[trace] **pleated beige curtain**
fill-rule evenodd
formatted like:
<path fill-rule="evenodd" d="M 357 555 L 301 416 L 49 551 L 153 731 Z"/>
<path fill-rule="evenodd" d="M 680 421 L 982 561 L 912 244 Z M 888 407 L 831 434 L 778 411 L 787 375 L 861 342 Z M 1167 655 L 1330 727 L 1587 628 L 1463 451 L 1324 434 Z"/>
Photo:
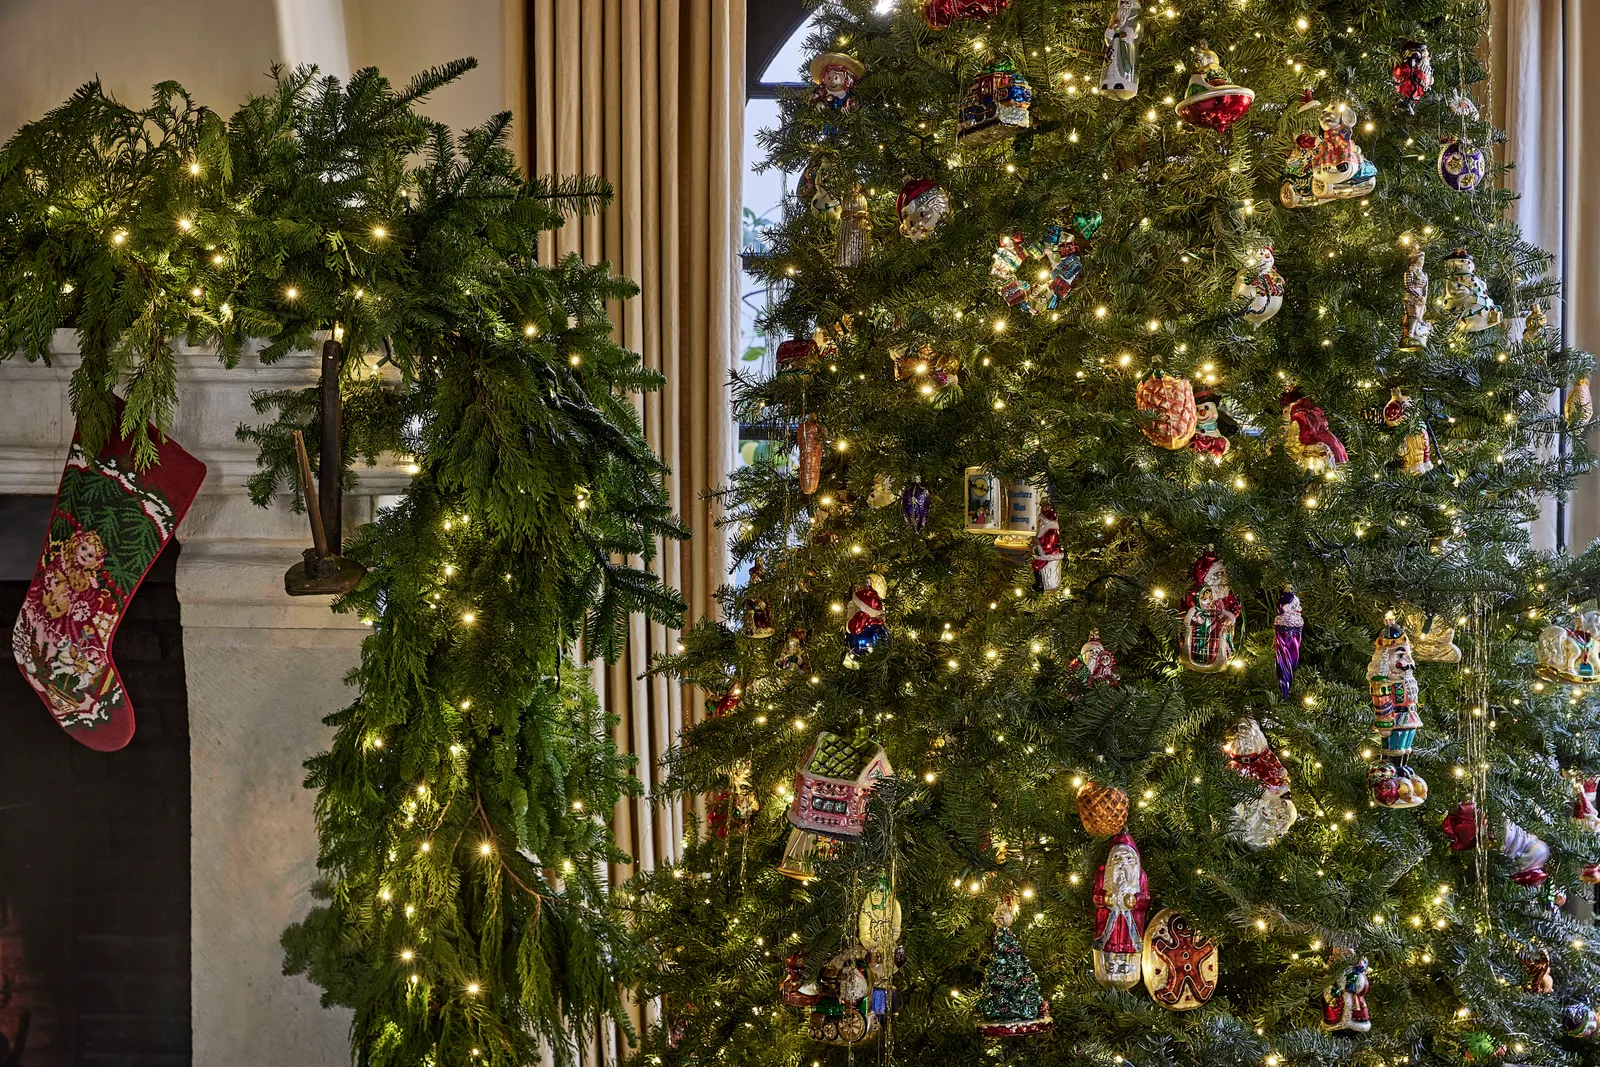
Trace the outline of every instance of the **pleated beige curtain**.
<path fill-rule="evenodd" d="M 1527 238 L 1557 255 L 1556 271 L 1564 284 L 1564 301 L 1548 315 L 1552 325 L 1560 325 L 1570 347 L 1600 353 L 1600 160 L 1600 71 L 1593 58 L 1600 53 L 1600 4 L 1593 0 L 1493 0 L 1490 46 L 1492 53 L 1492 118 L 1508 134 L 1502 157 L 1516 166 L 1506 180 L 1520 198 L 1513 211 Z M 1566 545 L 1579 552 L 1600 534 L 1600 474 L 1589 475 L 1567 502 L 1563 518 Z M 1557 507 L 1549 505 L 1533 529 L 1536 546 L 1549 549 L 1557 544 Z"/>
<path fill-rule="evenodd" d="M 526 45 L 527 163 L 532 174 L 604 175 L 615 189 L 616 201 L 606 213 L 570 224 L 557 234 L 547 254 L 552 260 L 575 251 L 591 262 L 606 260 L 641 286 L 641 294 L 612 308 L 621 341 L 667 377 L 667 387 L 639 402 L 650 443 L 673 470 L 669 482 L 674 508 L 693 530 L 691 542 L 662 545 L 658 572 L 687 599 L 689 621 L 714 614 L 713 593 L 729 572 L 725 540 L 716 527 L 717 511 L 703 494 L 725 483 L 736 448 L 728 385 L 738 337 L 737 253 L 740 230 L 744 88 L 744 0 L 520 0 Z M 649 795 L 661 782 L 661 756 L 697 712 L 687 691 L 665 679 L 640 679 L 651 655 L 673 649 L 678 634 L 636 617 L 624 661 L 595 671 L 601 698 L 621 718 L 616 741 L 639 758 L 639 775 Z M 617 836 L 643 870 L 675 857 L 682 843 L 684 811 L 647 797 L 615 812 Z M 633 868 L 613 868 L 611 878 L 620 883 Z"/>

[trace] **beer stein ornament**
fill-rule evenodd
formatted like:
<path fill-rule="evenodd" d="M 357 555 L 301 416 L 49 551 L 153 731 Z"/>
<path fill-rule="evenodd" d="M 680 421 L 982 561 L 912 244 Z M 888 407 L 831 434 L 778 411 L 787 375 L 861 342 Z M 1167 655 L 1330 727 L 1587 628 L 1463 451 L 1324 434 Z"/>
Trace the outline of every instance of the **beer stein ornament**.
<path fill-rule="evenodd" d="M 1361 957 L 1342 967 L 1335 982 L 1323 990 L 1323 1028 L 1332 1033 L 1366 1033 L 1372 1028 L 1366 998 L 1369 986 L 1368 961 Z"/>
<path fill-rule="evenodd" d="M 1273 250 L 1271 244 L 1260 244 L 1247 250 L 1244 266 L 1237 275 L 1233 291 L 1237 312 L 1250 325 L 1260 325 L 1274 317 L 1282 307 L 1285 290 L 1284 278 L 1276 271 Z"/>
<path fill-rule="evenodd" d="M 1445 185 L 1458 192 L 1470 191 L 1481 183 L 1486 173 L 1486 159 L 1481 149 L 1454 135 L 1445 134 L 1440 137 L 1440 149 L 1436 162 L 1436 172 Z"/>
<path fill-rule="evenodd" d="M 1415 104 L 1422 99 L 1433 85 L 1434 79 L 1429 50 L 1426 44 L 1413 40 L 1403 40 L 1397 44 L 1398 59 L 1392 71 L 1395 88 L 1401 99 L 1401 109 L 1408 115 L 1415 115 Z"/>
<path fill-rule="evenodd" d="M 1348 103 L 1337 102 L 1323 107 L 1320 118 L 1322 133 L 1312 159 L 1312 193 L 1315 198 L 1325 200 L 1358 198 L 1370 194 L 1376 186 L 1376 166 L 1366 159 L 1353 137 L 1357 114 Z"/>
<path fill-rule="evenodd" d="M 1139 49 L 1143 34 L 1141 4 L 1136 0 L 1117 0 L 1109 24 L 1104 33 L 1106 65 L 1100 88 L 1102 94 L 1124 101 L 1134 98 L 1139 91 Z"/>
<path fill-rule="evenodd" d="M 1198 426 L 1198 417 L 1194 390 L 1188 379 L 1166 374 L 1158 368 L 1137 385 L 1135 399 L 1137 411 L 1142 421 L 1141 430 L 1152 443 L 1170 450 L 1181 450 L 1188 445 Z"/>
<path fill-rule="evenodd" d="M 1183 98 L 1176 103 L 1175 109 L 1180 118 L 1191 125 L 1207 128 L 1225 136 L 1234 123 L 1249 111 L 1254 99 L 1253 90 L 1232 83 L 1217 54 L 1203 40 L 1193 50 L 1192 70 Z"/>
<path fill-rule="evenodd" d="M 1447 273 L 1441 307 L 1447 312 L 1461 316 L 1457 328 L 1465 332 L 1479 332 L 1500 325 L 1503 314 L 1489 295 L 1487 284 L 1476 275 L 1473 257 L 1465 249 L 1457 249 L 1444 261 Z"/>
<path fill-rule="evenodd" d="M 1184 611 L 1182 645 L 1179 658 L 1184 667 L 1202 673 L 1215 673 L 1226 669 L 1234 652 L 1237 628 L 1242 612 L 1240 601 L 1231 588 L 1225 565 L 1209 547 L 1194 563 L 1192 583 L 1181 604 Z"/>
<path fill-rule="evenodd" d="M 815 87 L 811 98 L 814 107 L 819 111 L 845 113 L 852 111 L 856 108 L 855 86 L 866 72 L 866 67 L 852 56 L 835 52 L 826 52 L 818 55 L 810 62 L 809 71 Z"/>
<path fill-rule="evenodd" d="M 1215 941 L 1195 929 L 1185 917 L 1170 909 L 1163 909 L 1149 922 L 1144 936 L 1142 965 L 1143 979 L 1148 993 L 1159 1005 L 1174 1011 L 1192 1010 L 1205 1004 L 1216 991 L 1219 968 L 1219 947 Z"/>
<path fill-rule="evenodd" d="M 1294 387 L 1282 394 L 1280 400 L 1287 451 L 1311 473 L 1320 474 L 1346 463 L 1348 455 L 1342 442 L 1331 430 L 1324 412 Z"/>
<path fill-rule="evenodd" d="M 1538 642 L 1538 661 L 1536 673 L 1549 680 L 1572 685 L 1588 685 L 1600 680 L 1600 650 L 1596 646 L 1596 633 L 1600 626 L 1600 610 L 1573 614 L 1563 621 L 1551 623 L 1542 630 Z"/>
<path fill-rule="evenodd" d="M 1029 128 L 1032 91 L 1027 80 L 1007 58 L 992 58 L 984 71 L 968 88 L 963 97 L 958 119 L 956 139 L 959 146 L 983 147 L 1010 137 L 1021 130 Z"/>
<path fill-rule="evenodd" d="M 1059 589 L 1061 581 L 1061 563 L 1064 557 L 1059 523 L 1055 509 L 1049 502 L 1038 508 L 1038 518 L 1031 565 L 1035 592 L 1049 592 Z"/>
<path fill-rule="evenodd" d="M 901 220 L 899 228 L 902 235 L 912 240 L 922 240 L 932 236 L 939 223 L 951 212 L 950 196 L 932 179 L 907 179 L 903 185 L 896 203 L 897 214 Z"/>
<path fill-rule="evenodd" d="M 1108 989 L 1133 989 L 1142 979 L 1142 947 L 1150 898 L 1148 882 L 1137 846 L 1129 834 L 1122 832 L 1113 836 L 1105 863 L 1101 865 L 1094 882 L 1092 898 L 1095 908 L 1093 951 L 1093 973 L 1097 982 Z"/>
<path fill-rule="evenodd" d="M 1413 243 L 1405 276 L 1403 301 L 1405 312 L 1401 344 L 1402 350 L 1417 351 L 1423 348 L 1432 329 L 1427 320 L 1428 278 L 1425 268 L 1425 251 L 1420 243 Z"/>

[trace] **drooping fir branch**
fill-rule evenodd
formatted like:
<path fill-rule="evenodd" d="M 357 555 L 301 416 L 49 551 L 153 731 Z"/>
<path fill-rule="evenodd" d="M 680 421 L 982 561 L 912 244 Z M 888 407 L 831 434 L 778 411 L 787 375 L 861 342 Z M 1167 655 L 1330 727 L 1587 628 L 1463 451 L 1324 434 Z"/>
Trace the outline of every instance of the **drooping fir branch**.
<path fill-rule="evenodd" d="M 285 934 L 286 967 L 322 985 L 325 1002 L 354 1008 L 353 1058 L 372 1067 L 441 1063 L 527 1064 L 546 1041 L 562 1063 L 602 1019 L 628 1027 L 613 970 L 634 958 L 632 943 L 595 871 L 624 860 L 604 817 L 638 786 L 572 648 L 611 659 L 620 654 L 631 612 L 673 623 L 683 604 L 649 569 L 659 539 L 686 536 L 666 502 L 661 461 L 648 448 L 630 395 L 662 381 L 614 341 L 605 302 L 633 296 L 634 286 L 574 257 L 541 267 L 539 242 L 569 217 L 602 208 L 610 191 L 595 178 L 524 179 L 505 145 L 509 114 L 458 136 L 414 110 L 426 95 L 474 66 L 465 59 L 420 74 L 401 90 L 370 69 L 342 84 L 309 68 L 275 71 L 274 91 L 249 100 L 226 123 L 165 84 L 148 110 L 127 109 L 91 84 L 0 151 L 0 351 L 45 357 L 54 328 L 76 327 L 85 356 L 72 388 L 89 447 L 109 433 L 112 388 L 126 389 L 126 427 L 164 426 L 176 392 L 174 343 L 211 344 L 230 366 L 252 342 L 266 362 L 334 337 L 343 342 L 346 456 L 402 455 L 416 476 L 401 500 L 356 534 L 346 552 L 367 565 L 366 579 L 338 605 L 372 627 L 354 676 L 357 700 L 329 716 L 333 746 L 308 764 L 317 799 L 321 906 Z M 287 389 L 254 397 L 271 422 L 238 431 L 259 447 L 261 468 L 249 488 L 260 505 L 291 488 L 290 431 L 318 440 L 315 391 Z"/>

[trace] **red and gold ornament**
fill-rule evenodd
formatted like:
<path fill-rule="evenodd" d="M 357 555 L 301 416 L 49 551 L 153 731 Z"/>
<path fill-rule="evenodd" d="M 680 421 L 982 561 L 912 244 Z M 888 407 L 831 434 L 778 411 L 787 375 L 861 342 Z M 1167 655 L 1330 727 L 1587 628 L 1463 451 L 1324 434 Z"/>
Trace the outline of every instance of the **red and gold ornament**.
<path fill-rule="evenodd" d="M 1166 374 L 1158 368 L 1138 384 L 1135 398 L 1137 411 L 1143 421 L 1141 428 L 1146 437 L 1154 444 L 1170 450 L 1180 450 L 1187 446 L 1197 430 L 1197 408 L 1194 390 L 1188 379 Z"/>

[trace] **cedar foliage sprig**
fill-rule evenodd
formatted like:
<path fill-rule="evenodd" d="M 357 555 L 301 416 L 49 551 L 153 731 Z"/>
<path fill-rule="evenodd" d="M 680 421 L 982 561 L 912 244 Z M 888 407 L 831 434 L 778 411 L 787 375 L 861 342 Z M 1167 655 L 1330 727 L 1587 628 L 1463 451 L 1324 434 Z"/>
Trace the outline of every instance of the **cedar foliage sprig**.
<path fill-rule="evenodd" d="M 286 968 L 323 986 L 325 1004 L 354 1008 L 352 1059 L 366 1066 L 534 1063 L 544 1040 L 563 1064 L 604 1019 L 629 1027 L 612 970 L 634 952 L 597 870 L 625 859 L 604 819 L 638 784 L 573 649 L 614 660 L 633 611 L 672 624 L 683 605 L 649 570 L 659 540 L 683 537 L 630 396 L 662 381 L 615 341 L 605 302 L 633 296 L 633 285 L 573 256 L 543 267 L 539 242 L 572 215 L 600 210 L 611 193 L 597 178 L 524 179 L 506 145 L 509 113 L 458 136 L 415 110 L 424 97 L 476 65 L 464 59 L 422 73 L 399 89 L 370 68 L 342 83 L 308 68 L 276 69 L 273 91 L 248 100 L 226 123 L 171 83 L 158 86 L 150 108 L 127 108 L 92 83 L 0 150 L 0 352 L 47 358 L 54 329 L 77 329 L 84 362 L 73 378 L 73 400 L 90 450 L 116 429 L 137 436 L 142 462 L 154 458 L 144 424 L 165 430 L 176 394 L 174 344 L 212 345 L 231 367 L 253 343 L 265 363 L 321 344 L 331 331 L 343 341 L 346 461 L 399 452 L 418 472 L 401 500 L 353 535 L 346 551 L 369 569 L 362 583 L 336 606 L 372 626 L 354 673 L 355 702 L 331 715 L 332 746 L 308 762 L 321 844 L 317 909 L 285 933 Z M 238 431 L 261 455 L 250 493 L 263 506 L 295 485 L 289 434 L 299 428 L 314 451 L 319 435 L 316 389 L 260 392 L 254 403 L 271 421 Z M 112 388 L 123 387 L 124 423 L 113 423 Z"/>

